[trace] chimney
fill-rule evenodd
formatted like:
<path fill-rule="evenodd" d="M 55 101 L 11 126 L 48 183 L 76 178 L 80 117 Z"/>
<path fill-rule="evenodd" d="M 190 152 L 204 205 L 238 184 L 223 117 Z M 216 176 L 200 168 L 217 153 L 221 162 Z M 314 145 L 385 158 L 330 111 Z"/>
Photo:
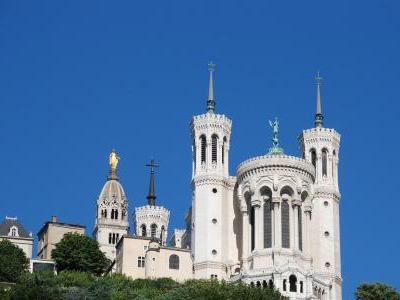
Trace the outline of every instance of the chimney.
<path fill-rule="evenodd" d="M 55 223 L 57 222 L 57 218 L 54 214 L 52 217 L 52 220 L 51 221 Z"/>

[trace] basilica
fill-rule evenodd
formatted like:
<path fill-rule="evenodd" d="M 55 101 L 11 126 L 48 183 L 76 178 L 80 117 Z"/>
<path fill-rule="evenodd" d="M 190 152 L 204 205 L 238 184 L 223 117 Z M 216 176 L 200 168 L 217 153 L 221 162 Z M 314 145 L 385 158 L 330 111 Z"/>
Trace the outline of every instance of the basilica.
<path fill-rule="evenodd" d="M 193 117 L 190 124 L 192 147 L 192 176 L 191 181 L 192 195 L 185 218 L 186 228 L 173 230 L 170 238 L 168 229 L 170 214 L 168 208 L 157 205 L 154 174 L 157 164 L 152 160 L 148 165 L 150 169 L 150 182 L 146 205 L 130 209 L 124 190 L 117 172 L 119 157 L 114 149 L 109 156 L 109 174 L 95 204 L 96 214 L 92 235 L 111 263 L 107 272 L 124 274 L 133 278 L 152 278 L 169 277 L 180 282 L 193 278 L 223 280 L 234 283 L 242 282 L 258 288 L 277 288 L 284 295 L 292 299 L 309 299 L 342 300 L 339 210 L 340 196 L 338 184 L 338 171 L 340 134 L 333 129 L 324 127 L 321 106 L 320 75 L 316 79 L 316 103 L 315 126 L 301 131 L 298 139 L 300 150 L 300 157 L 286 155 L 279 145 L 279 120 L 269 121 L 273 131 L 272 146 L 267 153 L 249 159 L 239 164 L 234 175 L 228 173 L 232 121 L 226 116 L 216 112 L 213 91 L 213 65 L 209 64 L 209 93 L 205 113 Z M 67 232 L 75 232 L 83 235 L 86 227 L 76 224 L 60 223 L 54 215 L 51 221 L 45 223 L 39 233 L 37 258 L 31 259 L 31 270 L 38 268 L 54 268 L 51 251 Z M 20 247 L 31 257 L 33 240 L 16 218 L 7 218 L 0 226 L 0 239 L 8 239 Z M 132 225 L 128 222 L 132 213 Z"/>
<path fill-rule="evenodd" d="M 192 197 L 186 217 L 186 229 L 174 229 L 168 245 L 168 227 L 170 212 L 167 208 L 157 205 L 154 189 L 154 170 L 157 165 L 151 160 L 150 184 L 147 205 L 132 209 L 134 233 L 129 233 L 128 205 L 124 191 L 117 174 L 118 156 L 114 150 L 110 155 L 110 173 L 96 204 L 97 215 L 93 236 L 112 263 L 109 271 L 125 274 L 134 278 L 147 278 L 170 277 L 180 282 L 192 278 L 225 280 L 231 282 L 242 282 L 261 288 L 275 287 L 291 299 L 328 299 L 341 300 L 342 288 L 340 253 L 338 166 L 340 135 L 333 129 L 324 127 L 321 106 L 320 86 L 321 78 L 317 76 L 315 127 L 301 131 L 298 141 L 301 152 L 299 157 L 286 155 L 280 147 L 278 138 L 279 124 L 278 120 L 270 122 L 273 132 L 272 146 L 268 153 L 251 158 L 239 164 L 234 175 L 228 173 L 232 121 L 226 116 L 216 112 L 213 91 L 213 64 L 209 69 L 209 94 L 205 113 L 193 117 L 190 126 L 192 145 Z"/>

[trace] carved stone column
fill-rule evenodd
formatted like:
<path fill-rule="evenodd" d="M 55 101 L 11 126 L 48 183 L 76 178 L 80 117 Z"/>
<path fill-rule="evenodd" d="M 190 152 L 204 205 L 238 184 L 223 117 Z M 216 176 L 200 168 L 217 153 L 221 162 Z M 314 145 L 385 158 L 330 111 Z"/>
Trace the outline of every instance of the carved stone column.
<path fill-rule="evenodd" d="M 299 249 L 299 225 L 298 212 L 299 207 L 301 204 L 301 202 L 297 200 L 293 200 L 292 202 L 293 212 L 293 223 L 294 235 L 293 233 L 294 240 L 293 249 Z"/>
<path fill-rule="evenodd" d="M 305 206 L 304 210 L 305 214 L 304 227 L 304 235 L 305 239 L 304 244 L 304 250 L 306 258 L 311 256 L 311 247 L 310 232 L 309 234 L 310 229 L 311 211 L 311 206 Z"/>
<path fill-rule="evenodd" d="M 247 264 L 249 245 L 249 217 L 248 213 L 247 208 L 244 210 L 242 210 L 242 258 L 242 263 L 245 269 L 247 269 Z"/>
<path fill-rule="evenodd" d="M 274 233 L 273 234 L 274 237 L 273 242 L 273 247 L 278 248 L 282 247 L 281 246 L 281 221 L 280 202 L 280 197 L 272 197 L 273 213 L 274 217 L 273 222 Z"/>
<path fill-rule="evenodd" d="M 261 201 L 257 199 L 253 198 L 255 197 L 253 195 L 251 201 L 251 206 L 254 207 L 254 229 L 253 227 L 254 233 L 254 250 L 260 250 L 260 240 L 262 236 L 262 232 L 260 226 L 261 217 L 260 214 Z"/>

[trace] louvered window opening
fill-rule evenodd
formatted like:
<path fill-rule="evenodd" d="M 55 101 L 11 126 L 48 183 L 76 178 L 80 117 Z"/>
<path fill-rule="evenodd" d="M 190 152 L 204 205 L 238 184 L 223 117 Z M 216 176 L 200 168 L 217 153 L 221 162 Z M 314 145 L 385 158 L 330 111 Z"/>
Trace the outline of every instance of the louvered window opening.
<path fill-rule="evenodd" d="M 199 139 L 201 140 L 201 162 L 204 163 L 205 163 L 206 159 L 206 140 L 205 136 L 203 136 Z"/>
<path fill-rule="evenodd" d="M 213 135 L 212 138 L 212 161 L 213 163 L 217 163 L 217 144 L 218 140 L 217 136 Z"/>
<path fill-rule="evenodd" d="M 281 210 L 282 228 L 282 247 L 285 248 L 290 248 L 290 230 L 289 211 L 289 205 L 287 201 L 283 201 L 282 204 Z"/>
<path fill-rule="evenodd" d="M 270 202 L 269 200 L 264 203 L 263 211 L 264 219 L 264 248 L 271 248 L 272 246 L 272 230 L 271 207 L 271 200 Z"/>

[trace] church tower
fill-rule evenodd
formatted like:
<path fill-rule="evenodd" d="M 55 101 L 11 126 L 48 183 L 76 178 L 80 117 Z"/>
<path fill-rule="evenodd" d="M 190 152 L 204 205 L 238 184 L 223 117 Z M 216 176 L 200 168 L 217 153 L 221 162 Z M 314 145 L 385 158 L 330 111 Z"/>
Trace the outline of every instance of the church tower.
<path fill-rule="evenodd" d="M 229 275 L 230 266 L 237 263 L 237 247 L 234 240 L 236 236 L 232 225 L 234 216 L 233 190 L 236 179 L 229 176 L 228 171 L 230 138 L 232 121 L 224 115 L 216 114 L 213 87 L 213 77 L 214 65 L 209 63 L 209 92 L 206 113 L 198 116 L 194 116 L 190 124 L 192 144 L 192 204 L 191 245 L 194 264 L 194 278 L 211 278 L 226 279 Z"/>
<path fill-rule="evenodd" d="M 93 233 L 94 239 L 99 243 L 101 251 L 105 252 L 107 258 L 112 262 L 116 256 L 116 251 L 115 246 L 120 238 L 124 235 L 128 233 L 129 228 L 127 211 L 128 209 L 128 203 L 122 186 L 117 175 L 117 166 L 119 159 L 114 149 L 112 151 L 109 158 L 110 171 L 105 184 L 97 200 L 95 227 Z"/>
<path fill-rule="evenodd" d="M 154 169 L 159 166 L 153 160 L 145 166 L 150 167 L 150 175 L 149 192 L 147 197 L 148 203 L 146 206 L 139 207 L 135 208 L 133 216 L 133 221 L 137 236 L 146 237 L 150 237 L 157 241 L 162 245 L 165 246 L 167 241 L 167 236 L 170 211 L 162 206 L 156 206 L 156 199 L 154 183 Z"/>
<path fill-rule="evenodd" d="M 323 127 L 323 116 L 321 106 L 321 96 L 320 92 L 322 79 L 318 73 L 316 78 L 317 98 L 317 104 L 315 118 L 315 127 L 303 131 L 299 138 L 300 147 L 303 157 L 315 167 L 316 172 L 313 195 L 310 239 L 311 241 L 311 254 L 313 258 L 314 274 L 315 278 L 319 278 L 325 285 L 329 287 L 330 299 L 335 299 L 340 300 L 342 296 L 341 262 L 340 253 L 340 237 L 339 210 L 340 196 L 338 182 L 338 162 L 340 142 L 340 134 L 333 129 Z M 319 290 L 319 286 L 313 286 L 314 293 Z"/>

